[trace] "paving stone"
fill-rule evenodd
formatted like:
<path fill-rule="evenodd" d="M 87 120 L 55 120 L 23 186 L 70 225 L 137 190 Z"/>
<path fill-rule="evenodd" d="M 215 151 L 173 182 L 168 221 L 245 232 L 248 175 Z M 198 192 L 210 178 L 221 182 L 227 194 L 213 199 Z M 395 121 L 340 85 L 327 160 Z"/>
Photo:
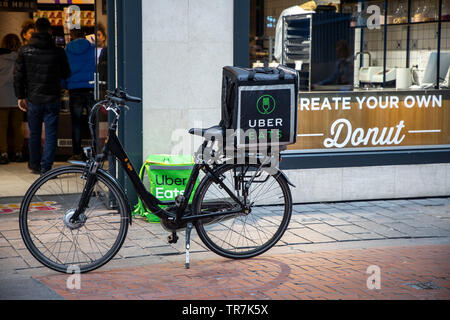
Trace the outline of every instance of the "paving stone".
<path fill-rule="evenodd" d="M 387 200 L 383 201 L 372 201 L 372 204 L 383 208 L 388 208 L 397 207 L 398 205 L 399 204 L 394 201 Z"/>
<path fill-rule="evenodd" d="M 314 210 L 317 209 L 327 209 L 331 207 L 329 204 L 323 203 L 315 203 L 313 204 L 308 204 L 308 206 Z"/>
<path fill-rule="evenodd" d="M 369 221 L 368 219 L 362 216 L 356 214 L 356 213 L 341 212 L 339 213 L 331 213 L 332 216 L 337 218 L 338 219 L 343 220 L 348 222 L 361 221 Z"/>
<path fill-rule="evenodd" d="M 348 211 L 346 210 L 345 210 L 333 207 L 329 207 L 331 208 L 322 209 L 318 210 L 322 213 L 330 214 L 341 213 Z M 355 209 L 354 207 L 351 209 Z"/>
<path fill-rule="evenodd" d="M 368 230 L 359 226 L 352 224 L 353 225 L 337 226 L 336 228 L 344 232 L 352 234 L 367 233 L 368 231 Z"/>
<path fill-rule="evenodd" d="M 366 233 L 360 233 L 354 234 L 354 236 L 361 240 L 374 240 L 385 239 L 387 238 L 379 234 L 372 232 L 368 232 Z"/>
<path fill-rule="evenodd" d="M 308 215 L 308 216 L 323 222 L 330 222 L 334 220 L 339 220 L 333 216 L 329 214 L 326 214 L 318 212 L 319 213 L 309 214 Z"/>
<path fill-rule="evenodd" d="M 296 235 L 309 241 L 314 243 L 325 242 L 332 242 L 336 240 L 334 239 L 326 236 L 309 228 L 304 228 L 302 229 L 297 229 Z"/>
<path fill-rule="evenodd" d="M 22 239 L 17 239 L 13 240 L 9 240 L 9 244 L 14 248 L 17 250 L 20 249 L 24 249 L 26 248 L 25 244 Z"/>
<path fill-rule="evenodd" d="M 293 205 L 293 211 L 298 213 L 307 212 L 313 211 L 313 208 L 309 207 L 311 206 L 305 205 Z"/>
<path fill-rule="evenodd" d="M 327 224 L 333 226 L 338 226 L 349 225 L 353 224 L 349 221 L 344 219 L 333 218 L 335 219 L 333 219 L 326 221 Z"/>
<path fill-rule="evenodd" d="M 0 237 L 0 247 L 9 246 L 10 246 L 10 245 L 6 238 L 5 238 L 1 236 Z"/>
<path fill-rule="evenodd" d="M 27 265 L 27 267 L 35 268 L 37 267 L 41 267 L 42 265 L 37 259 L 33 257 L 26 247 L 25 249 L 18 249 L 17 251 L 20 256 L 25 262 Z"/>
<path fill-rule="evenodd" d="M 369 220 L 375 222 L 379 224 L 389 224 L 394 222 L 397 220 L 381 215 L 374 215 L 366 218 Z"/>
<path fill-rule="evenodd" d="M 168 245 L 167 239 L 166 241 L 165 241 L 157 237 L 150 237 L 147 239 L 138 239 L 133 241 L 133 243 L 137 244 L 139 247 L 144 248 L 148 248 L 160 246 L 164 246 Z"/>
<path fill-rule="evenodd" d="M 12 219 L 2 219 L 1 223 L 0 224 L 0 231 L 6 231 L 15 230 L 19 230 L 19 223 L 18 219 L 10 220 Z"/>
<path fill-rule="evenodd" d="M 308 215 L 304 215 L 300 216 L 296 216 L 292 219 L 303 225 L 313 224 L 322 223 L 320 220 L 315 218 Z"/>
<path fill-rule="evenodd" d="M 289 223 L 288 229 L 295 229 L 304 227 L 304 224 L 299 222 L 295 219 L 292 219 L 292 217 Z"/>
<path fill-rule="evenodd" d="M 358 240 L 358 238 L 335 227 L 330 226 L 326 225 L 311 225 L 310 228 L 316 231 L 326 235 L 338 241 L 357 240 Z"/>
<path fill-rule="evenodd" d="M 3 247 L 0 247 L 0 259 L 11 257 L 18 257 L 19 255 L 15 249 L 11 246 L 7 246 Z"/>
<path fill-rule="evenodd" d="M 20 268 L 27 268 L 28 266 L 24 260 L 22 258 L 18 257 L 7 257 L 9 258 L 0 259 L 0 269 L 4 271 L 7 270 L 12 270 Z"/>
<path fill-rule="evenodd" d="M 342 202 L 344 203 L 334 203 L 333 202 L 332 207 L 337 208 L 343 210 L 350 209 L 354 209 L 354 205 L 353 207 L 350 203 L 346 202 Z"/>
<path fill-rule="evenodd" d="M 135 247 L 130 247 L 126 248 L 122 248 L 119 252 L 120 256 L 126 258 L 144 256 L 148 256 L 154 254 L 156 248 L 146 249 L 139 248 Z M 164 248 L 164 252 L 176 252 L 169 246 L 165 247 L 162 248 Z"/>
<path fill-rule="evenodd" d="M 373 206 L 373 204 L 369 201 L 353 201 L 355 202 L 351 202 L 351 206 L 356 207 L 362 207 Z"/>
<path fill-rule="evenodd" d="M 62 300 L 63 298 L 57 294 L 52 290 L 45 285 L 34 279 L 0 279 L 0 300 L 34 300 L 38 297 L 39 300 Z"/>
<path fill-rule="evenodd" d="M 407 205 L 411 203 L 409 200 L 399 199 L 395 199 L 397 200 L 389 200 L 390 202 L 400 206 L 405 205 Z"/>
<path fill-rule="evenodd" d="M 424 199 L 415 199 L 409 200 L 415 204 L 430 206 L 439 205 L 443 205 L 444 203 L 445 202 L 440 199 L 428 198 Z"/>
<path fill-rule="evenodd" d="M 399 222 L 389 225 L 393 228 L 412 237 L 434 237 L 432 236 L 439 237 L 448 236 L 450 235 L 448 231 L 437 228 L 423 227 L 413 227 L 409 225 Z"/>
<path fill-rule="evenodd" d="M 298 230 L 295 230 L 295 232 L 288 230 L 287 230 L 281 239 L 281 241 L 285 242 L 287 245 L 300 244 L 310 243 L 312 242 L 298 235 Z"/>
<path fill-rule="evenodd" d="M 355 222 L 353 223 L 372 232 L 382 235 L 382 236 L 390 238 L 390 237 L 394 238 L 401 237 L 405 237 L 410 236 L 406 234 L 395 230 L 386 226 L 378 224 L 374 222 Z"/>
<path fill-rule="evenodd" d="M 9 240 L 12 239 L 21 239 L 20 231 L 18 230 L 3 230 L 5 231 L 1 231 L 1 235 L 5 238 Z"/>

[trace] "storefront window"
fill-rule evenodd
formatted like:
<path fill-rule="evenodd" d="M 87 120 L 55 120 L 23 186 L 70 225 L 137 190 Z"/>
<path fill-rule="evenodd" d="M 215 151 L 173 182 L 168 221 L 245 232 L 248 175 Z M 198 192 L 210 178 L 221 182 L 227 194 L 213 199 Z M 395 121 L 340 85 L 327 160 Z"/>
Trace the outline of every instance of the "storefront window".
<path fill-rule="evenodd" d="M 260 34 L 251 33 L 251 39 L 258 38 L 259 42 L 252 52 L 249 67 L 285 65 L 297 69 L 300 75 L 300 84 L 297 143 L 291 147 L 291 152 L 333 152 L 355 150 L 373 150 L 425 148 L 450 148 L 450 101 L 449 78 L 450 56 L 450 6 L 447 0 L 372 0 L 300 1 L 252 0 L 252 7 L 264 13 L 260 18 L 256 14 L 250 22 L 255 25 L 263 24 Z"/>
<path fill-rule="evenodd" d="M 107 39 L 106 28 L 107 24 L 106 7 L 106 2 L 98 0 L 67 1 L 47 0 L 31 0 L 29 1 L 0 1 L 0 41 L 6 34 L 15 34 L 20 37 L 23 46 L 27 43 L 35 31 L 34 24 L 39 18 L 47 18 L 51 25 L 51 33 L 56 45 L 66 49 L 68 44 L 72 40 L 70 31 L 74 28 L 80 30 L 79 37 L 84 37 L 97 46 L 96 73 L 92 75 L 93 82 L 82 84 L 87 86 L 73 89 L 84 89 L 89 92 L 91 86 L 95 87 L 94 93 L 97 100 L 101 98 L 107 83 L 107 72 L 106 49 L 101 57 L 102 48 L 106 47 Z M 72 122 L 70 108 L 69 86 L 66 90 L 61 90 L 61 105 L 59 120 L 56 156 L 56 160 L 65 160 L 73 154 L 72 139 Z M 83 108 L 81 124 L 81 147 L 90 145 L 90 134 L 87 124 L 88 108 Z M 101 138 L 107 137 L 107 115 L 100 113 L 98 118 L 99 122 L 97 136 Z M 27 122 L 23 127 L 25 140 L 23 154 L 28 157 L 28 146 L 29 132 Z M 103 42 L 101 42 L 99 36 L 102 36 Z M 26 115 L 24 121 L 28 121 Z M 44 139 L 44 132 L 41 137 Z M 101 143 L 105 139 L 100 139 Z"/>

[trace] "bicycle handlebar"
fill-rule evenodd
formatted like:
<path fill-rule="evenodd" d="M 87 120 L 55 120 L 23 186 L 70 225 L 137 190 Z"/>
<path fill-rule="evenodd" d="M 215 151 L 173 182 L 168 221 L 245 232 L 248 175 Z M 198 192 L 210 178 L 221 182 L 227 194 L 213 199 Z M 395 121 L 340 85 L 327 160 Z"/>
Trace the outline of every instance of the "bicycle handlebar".
<path fill-rule="evenodd" d="M 142 102 L 142 99 L 138 97 L 132 96 L 128 94 L 124 91 L 118 88 L 117 88 L 113 91 L 107 90 L 106 93 L 106 99 L 116 103 L 120 105 L 124 105 L 126 101 L 127 102 L 134 102 L 138 103 Z"/>
<path fill-rule="evenodd" d="M 92 145 L 92 150 L 94 153 L 94 155 L 97 154 L 97 139 L 95 130 L 96 116 L 97 112 L 100 107 L 104 107 L 108 110 L 113 110 L 117 116 L 113 119 L 112 127 L 116 127 L 118 116 L 119 110 L 118 106 L 125 106 L 126 102 L 134 102 L 139 103 L 143 101 L 140 98 L 129 95 L 124 91 L 118 88 L 113 91 L 107 90 L 106 93 L 105 100 L 97 102 L 92 108 L 90 112 L 88 122 L 91 135 Z"/>

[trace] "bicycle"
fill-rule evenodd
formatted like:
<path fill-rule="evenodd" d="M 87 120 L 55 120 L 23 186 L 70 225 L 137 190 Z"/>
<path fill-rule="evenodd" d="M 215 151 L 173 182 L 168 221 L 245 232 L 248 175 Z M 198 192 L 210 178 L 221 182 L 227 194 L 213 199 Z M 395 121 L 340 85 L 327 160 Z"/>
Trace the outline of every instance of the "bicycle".
<path fill-rule="evenodd" d="M 195 227 L 199 237 L 208 249 L 223 257 L 238 259 L 254 257 L 268 250 L 276 244 L 287 229 L 292 211 L 292 198 L 289 185 L 293 186 L 282 171 L 267 173 L 265 161 L 255 164 L 211 163 L 198 156 L 183 194 L 178 196 L 174 201 L 161 201 L 147 191 L 116 135 L 121 108 L 126 107 L 126 102 L 140 103 L 141 99 L 130 95 L 119 89 L 108 91 L 104 100 L 94 104 L 89 116 L 89 126 L 91 134 L 91 146 L 83 148 L 87 157 L 87 162 L 55 168 L 38 178 L 29 188 L 22 201 L 19 218 L 21 235 L 27 248 L 40 263 L 54 270 L 64 273 L 75 268 L 81 273 L 91 271 L 104 265 L 118 253 L 126 237 L 128 226 L 132 224 L 131 210 L 125 192 L 116 179 L 103 169 L 103 165 L 110 155 L 119 161 L 144 205 L 161 219 L 162 227 L 172 233 L 167 237 L 170 244 L 178 241 L 177 231 L 186 230 L 186 268 L 190 267 L 189 255 L 191 230 Z M 112 113 L 112 120 L 109 125 L 107 138 L 101 152 L 97 154 L 97 141 L 95 131 L 96 114 L 101 106 Z M 198 151 L 204 154 L 211 152 L 214 139 L 206 136 Z M 201 172 L 203 176 L 190 202 L 193 188 Z M 190 133 L 203 135 L 208 129 L 191 129 Z M 212 127 L 213 131 L 222 135 L 220 127 Z"/>

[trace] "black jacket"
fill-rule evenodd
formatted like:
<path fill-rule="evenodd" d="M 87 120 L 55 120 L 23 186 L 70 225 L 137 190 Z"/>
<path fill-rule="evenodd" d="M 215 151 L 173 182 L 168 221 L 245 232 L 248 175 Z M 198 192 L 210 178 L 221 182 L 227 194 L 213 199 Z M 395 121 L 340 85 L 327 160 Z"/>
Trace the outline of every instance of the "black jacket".
<path fill-rule="evenodd" d="M 56 102 L 60 100 L 61 80 L 69 77 L 71 73 L 70 68 L 66 54 L 63 48 L 57 47 L 50 34 L 46 33 L 34 33 L 29 44 L 22 47 L 19 51 L 14 70 L 14 84 L 15 94 L 18 99 L 27 99 L 31 102 L 36 104 Z"/>

